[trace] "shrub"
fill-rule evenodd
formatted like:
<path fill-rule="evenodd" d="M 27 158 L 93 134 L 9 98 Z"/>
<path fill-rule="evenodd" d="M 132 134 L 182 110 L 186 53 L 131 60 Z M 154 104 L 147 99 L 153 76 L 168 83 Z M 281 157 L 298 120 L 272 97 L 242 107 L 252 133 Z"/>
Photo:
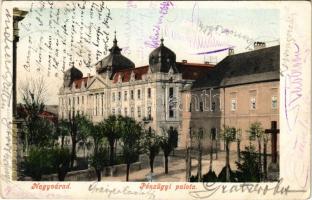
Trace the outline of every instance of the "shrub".
<path fill-rule="evenodd" d="M 221 182 L 227 182 L 226 179 L 226 165 L 221 171 L 218 176 L 218 181 Z M 237 181 L 236 176 L 236 175 L 230 168 L 230 182 L 235 182 Z"/>
<path fill-rule="evenodd" d="M 64 181 L 66 175 L 69 170 L 71 154 L 69 149 L 57 148 L 50 150 L 51 154 L 52 154 L 51 157 L 53 165 L 54 170 L 56 170 L 58 174 L 58 177 L 59 181 Z"/>
<path fill-rule="evenodd" d="M 23 164 L 24 166 L 25 171 L 24 172 L 26 176 L 30 176 L 34 181 L 40 181 L 42 177 L 43 174 L 50 174 L 54 172 L 52 160 L 50 150 L 46 149 L 38 148 L 32 148 L 34 149 L 30 149 L 29 154 L 26 158 Z"/>
<path fill-rule="evenodd" d="M 260 182 L 261 172 L 259 172 L 259 162 L 258 155 L 256 152 L 254 147 L 252 146 L 249 147 L 245 147 L 245 151 L 242 151 L 242 154 L 241 163 L 236 162 L 237 168 L 238 169 L 236 173 L 237 175 L 238 181 L 243 182 Z"/>
<path fill-rule="evenodd" d="M 193 174 L 190 178 L 190 182 L 198 182 L 198 175 L 194 176 Z"/>
<path fill-rule="evenodd" d="M 209 170 L 208 173 L 204 174 L 203 177 L 203 182 L 217 182 L 218 180 L 218 179 L 215 172 L 211 170 Z"/>

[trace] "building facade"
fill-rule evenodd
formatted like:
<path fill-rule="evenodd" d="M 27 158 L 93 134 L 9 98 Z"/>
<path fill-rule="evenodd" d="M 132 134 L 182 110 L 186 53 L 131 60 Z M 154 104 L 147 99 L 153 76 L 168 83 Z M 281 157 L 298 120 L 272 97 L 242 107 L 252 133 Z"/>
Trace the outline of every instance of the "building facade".
<path fill-rule="evenodd" d="M 207 64 L 200 64 L 188 63 L 185 59 L 181 62 L 176 62 L 176 56 L 174 52 L 165 46 L 162 38 L 160 46 L 152 51 L 149 56 L 149 65 L 146 66 L 136 67 L 132 61 L 121 54 L 122 49 L 118 48 L 116 36 L 115 35 L 114 44 L 110 50 L 110 54 L 96 64 L 96 74 L 92 76 L 89 73 L 85 78 L 80 70 L 73 66 L 64 73 L 64 83 L 59 92 L 59 118 L 66 119 L 78 114 L 87 115 L 94 123 L 99 122 L 110 115 L 120 115 L 133 117 L 138 121 L 143 121 L 146 127 L 154 129 L 159 134 L 166 130 L 173 128 L 178 131 L 178 147 L 183 147 L 180 139 L 182 131 L 182 112 L 178 105 L 182 105 L 181 98 L 181 91 L 190 86 L 196 80 L 205 76 L 213 67 L 213 65 Z"/>
<path fill-rule="evenodd" d="M 259 46 L 256 42 L 255 50 L 248 52 L 238 54 L 234 54 L 233 50 L 229 49 L 229 55 L 215 66 L 213 70 L 210 71 L 206 77 L 196 80 L 193 84 L 191 88 L 187 89 L 182 92 L 183 111 L 182 118 L 182 143 L 185 147 L 190 141 L 190 134 L 194 134 L 195 132 L 202 131 L 204 136 L 203 142 L 204 148 L 210 148 L 211 138 L 217 139 L 218 148 L 224 149 L 224 145 L 220 137 L 220 133 L 224 125 L 241 129 L 241 150 L 245 146 L 249 145 L 249 135 L 247 131 L 252 123 L 259 121 L 262 125 L 263 129 L 271 129 L 271 121 L 275 121 L 279 127 L 279 46 L 275 46 L 267 48 L 263 45 Z M 236 151 L 236 145 L 231 145 L 230 148 Z M 270 141 L 267 146 L 270 150 Z"/>

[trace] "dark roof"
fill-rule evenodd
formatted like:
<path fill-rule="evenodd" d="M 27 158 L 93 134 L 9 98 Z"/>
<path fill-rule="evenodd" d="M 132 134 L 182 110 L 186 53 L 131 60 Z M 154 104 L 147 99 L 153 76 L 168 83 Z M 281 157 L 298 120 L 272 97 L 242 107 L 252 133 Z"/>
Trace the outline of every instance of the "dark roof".
<path fill-rule="evenodd" d="M 180 73 L 182 73 L 182 77 L 183 79 L 194 80 L 205 77 L 209 72 L 213 69 L 214 65 L 209 64 L 193 63 L 177 62 L 176 65 L 177 68 Z"/>
<path fill-rule="evenodd" d="M 175 67 L 176 58 L 176 54 L 170 49 L 166 47 L 163 43 L 164 40 L 162 38 L 160 46 L 155 49 L 150 53 L 149 58 L 149 66 L 151 67 L 151 71 L 154 72 L 163 72 L 167 73 L 170 69 L 172 67 L 175 73 L 176 71 L 177 73 L 176 65 Z"/>
<path fill-rule="evenodd" d="M 110 50 L 109 48 L 110 54 L 104 58 L 96 64 L 96 71 L 97 73 L 101 73 L 105 72 L 109 69 L 111 69 L 113 73 L 113 74 L 117 71 L 119 70 L 133 68 L 135 67 L 135 64 L 129 59 L 121 54 L 122 49 L 118 47 L 117 42 L 116 35 L 115 37 L 112 48 Z"/>
<path fill-rule="evenodd" d="M 276 46 L 265 48 L 243 53 L 228 56 L 220 62 L 203 78 L 199 79 L 193 84 L 193 88 L 210 87 L 221 87 L 258 82 L 277 80 L 279 80 L 279 74 L 280 64 L 279 60 L 280 56 L 280 45 Z"/>
<path fill-rule="evenodd" d="M 72 67 L 65 71 L 64 76 L 64 86 L 67 87 L 71 86 L 72 82 L 75 80 L 77 80 L 83 77 L 83 73 L 78 69 L 76 67 L 72 66 Z"/>

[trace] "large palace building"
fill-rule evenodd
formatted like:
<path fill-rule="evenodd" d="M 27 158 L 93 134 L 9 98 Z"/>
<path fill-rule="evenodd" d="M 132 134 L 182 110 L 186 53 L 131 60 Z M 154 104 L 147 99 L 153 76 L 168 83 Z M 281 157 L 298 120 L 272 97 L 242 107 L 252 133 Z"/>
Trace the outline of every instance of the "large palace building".
<path fill-rule="evenodd" d="M 194 132 L 202 131 L 207 141 L 212 137 L 219 138 L 220 131 L 224 124 L 242 130 L 242 145 L 247 145 L 248 137 L 247 130 L 252 123 L 258 121 L 262 123 L 264 129 L 269 129 L 272 123 L 279 124 L 279 46 L 265 47 L 265 43 L 255 42 L 255 50 L 234 55 L 234 49 L 229 49 L 229 55 L 216 65 L 189 63 L 185 60 L 177 62 L 175 53 L 164 45 L 164 41 L 162 38 L 160 46 L 152 51 L 149 56 L 149 65 L 138 67 L 129 59 L 122 55 L 115 36 L 110 54 L 96 64 L 96 75 L 83 77 L 82 72 L 73 66 L 64 73 L 64 83 L 59 92 L 59 118 L 69 118 L 80 113 L 86 115 L 94 122 L 98 122 L 111 115 L 121 115 L 133 117 L 138 121 L 143 121 L 146 127 L 154 129 L 159 134 L 171 128 L 178 131 L 178 148 L 183 148 L 187 146 L 189 136 Z M 210 143 L 204 142 L 205 146 Z M 223 147 L 220 142 L 218 146 Z"/>
<path fill-rule="evenodd" d="M 132 61 L 121 54 L 122 49 L 118 47 L 116 36 L 109 54 L 96 64 L 96 73 L 93 77 L 88 74 L 85 78 L 81 71 L 74 66 L 67 70 L 64 75 L 64 83 L 59 92 L 59 118 L 69 118 L 78 114 L 88 115 L 93 122 L 98 122 L 111 115 L 120 115 L 129 116 L 145 123 L 147 129 L 150 127 L 159 133 L 165 130 L 172 128 L 178 131 L 178 138 L 181 138 L 182 113 L 181 106 L 181 91 L 191 86 L 194 81 L 205 76 L 214 66 L 210 64 L 200 64 L 188 63 L 185 59 L 181 62 L 176 62 L 176 54 L 164 45 L 164 41 L 162 38 L 160 46 L 152 51 L 149 56 L 149 65 L 146 66 L 136 67 Z M 181 147 L 183 140 L 178 139 L 178 147 Z"/>

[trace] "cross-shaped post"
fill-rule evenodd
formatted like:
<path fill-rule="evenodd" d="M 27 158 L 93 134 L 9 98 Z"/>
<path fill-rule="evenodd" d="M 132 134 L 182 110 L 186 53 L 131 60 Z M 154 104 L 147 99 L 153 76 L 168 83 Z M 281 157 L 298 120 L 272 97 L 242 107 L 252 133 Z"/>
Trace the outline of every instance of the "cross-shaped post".
<path fill-rule="evenodd" d="M 275 121 L 271 121 L 271 129 L 267 129 L 266 128 L 265 133 L 270 134 L 271 134 L 271 149 L 272 159 L 272 163 L 277 163 L 277 134 L 279 133 L 279 129 L 277 129 L 277 122 Z"/>

